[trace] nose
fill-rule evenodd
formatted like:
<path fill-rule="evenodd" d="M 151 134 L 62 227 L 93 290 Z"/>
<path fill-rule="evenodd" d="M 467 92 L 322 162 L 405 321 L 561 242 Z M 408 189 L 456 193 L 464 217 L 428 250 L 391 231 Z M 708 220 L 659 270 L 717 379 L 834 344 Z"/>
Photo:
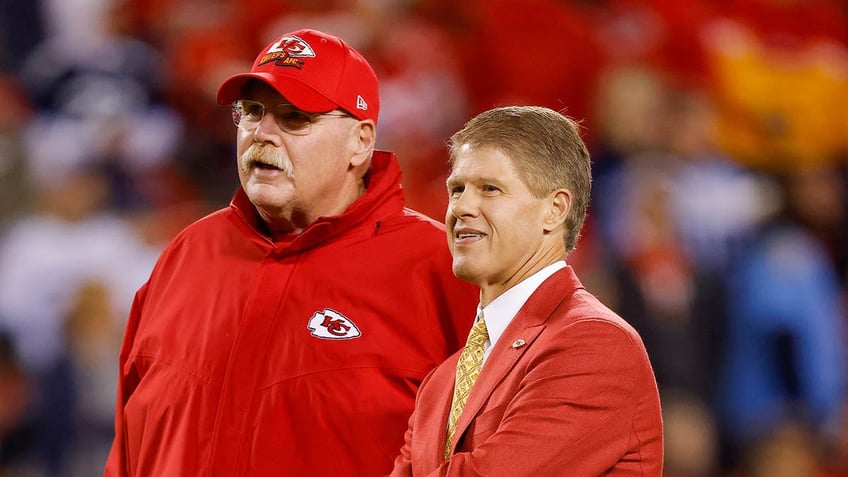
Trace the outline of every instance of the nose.
<path fill-rule="evenodd" d="M 466 217 L 471 217 L 475 216 L 478 208 L 478 201 L 471 190 L 467 187 L 466 189 L 458 193 L 450 198 L 448 206 L 448 210 L 451 215 L 457 218 Z"/>
<path fill-rule="evenodd" d="M 259 122 L 253 132 L 255 142 L 260 143 L 270 143 L 276 146 L 281 145 L 280 133 L 280 129 L 275 120 L 273 114 L 266 113 Z"/>

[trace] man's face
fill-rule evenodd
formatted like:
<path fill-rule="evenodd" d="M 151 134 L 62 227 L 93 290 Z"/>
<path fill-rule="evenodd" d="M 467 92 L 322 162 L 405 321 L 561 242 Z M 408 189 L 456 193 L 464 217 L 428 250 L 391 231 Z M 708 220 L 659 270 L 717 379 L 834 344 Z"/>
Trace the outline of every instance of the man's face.
<path fill-rule="evenodd" d="M 544 258 L 543 253 L 545 241 L 545 216 L 550 211 L 549 202 L 544 198 L 535 198 L 520 177 L 511 159 L 498 149 L 487 147 L 475 150 L 462 146 L 456 155 L 453 168 L 447 182 L 449 198 L 446 220 L 449 247 L 453 256 L 453 271 L 458 277 L 479 285 L 484 296 L 489 288 L 495 297 L 536 271 Z"/>
<path fill-rule="evenodd" d="M 239 179 L 242 187 L 262 218 L 273 227 L 288 231 L 300 231 L 320 216 L 341 213 L 348 204 L 339 207 L 342 184 L 347 180 L 352 152 L 351 131 L 356 119 L 320 117 L 314 122 L 308 135 L 293 135 L 282 130 L 273 115 L 274 106 L 288 101 L 273 89 L 262 83 L 255 83 L 244 97 L 265 104 L 266 113 L 257 128 L 249 131 L 238 128 L 237 150 Z"/>

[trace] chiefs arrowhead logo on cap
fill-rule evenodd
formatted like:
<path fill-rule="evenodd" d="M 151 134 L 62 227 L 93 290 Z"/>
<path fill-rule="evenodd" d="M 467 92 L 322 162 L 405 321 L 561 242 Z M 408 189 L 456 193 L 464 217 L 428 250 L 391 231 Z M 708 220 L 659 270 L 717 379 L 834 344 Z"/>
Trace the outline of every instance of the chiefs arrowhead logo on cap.
<path fill-rule="evenodd" d="M 255 63 L 257 67 L 275 60 L 277 66 L 287 66 L 301 68 L 304 61 L 298 58 L 316 57 L 315 53 L 312 47 L 302 39 L 297 36 L 291 35 L 282 37 L 274 43 L 270 45 L 265 54 Z"/>
<path fill-rule="evenodd" d="M 322 311 L 315 312 L 309 320 L 307 327 L 311 331 L 311 335 L 319 338 L 336 340 L 341 339 L 349 339 L 361 337 L 361 333 L 357 326 L 349 319 L 337 311 L 327 308 Z"/>

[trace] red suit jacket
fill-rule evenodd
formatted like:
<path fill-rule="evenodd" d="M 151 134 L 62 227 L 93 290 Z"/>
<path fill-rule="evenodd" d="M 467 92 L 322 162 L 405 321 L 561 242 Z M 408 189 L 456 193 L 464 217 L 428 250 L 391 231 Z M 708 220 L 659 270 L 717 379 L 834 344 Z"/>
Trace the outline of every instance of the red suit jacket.
<path fill-rule="evenodd" d="M 430 373 L 420 388 L 402 449 L 391 476 L 537 476 L 661 476 L 663 447 L 659 397 L 654 375 L 642 342 L 634 329 L 585 290 L 570 267 L 566 267 L 548 278 L 528 299 L 492 350 L 476 382 L 457 425 L 453 454 L 447 462 L 443 455 L 458 352 Z"/>

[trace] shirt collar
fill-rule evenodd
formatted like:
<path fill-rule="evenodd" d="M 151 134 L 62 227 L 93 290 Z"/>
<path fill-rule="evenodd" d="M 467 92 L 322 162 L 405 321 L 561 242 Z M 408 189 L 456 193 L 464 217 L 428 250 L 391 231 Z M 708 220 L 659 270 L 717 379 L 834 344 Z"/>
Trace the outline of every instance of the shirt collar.
<path fill-rule="evenodd" d="M 489 337 L 486 346 L 484 357 L 484 361 L 509 324 L 529 298 L 544 281 L 556 272 L 566 267 L 566 261 L 560 260 L 545 267 L 508 290 L 494 300 L 482 310 L 484 316 Z M 481 310 L 478 303 L 478 317 Z"/>

